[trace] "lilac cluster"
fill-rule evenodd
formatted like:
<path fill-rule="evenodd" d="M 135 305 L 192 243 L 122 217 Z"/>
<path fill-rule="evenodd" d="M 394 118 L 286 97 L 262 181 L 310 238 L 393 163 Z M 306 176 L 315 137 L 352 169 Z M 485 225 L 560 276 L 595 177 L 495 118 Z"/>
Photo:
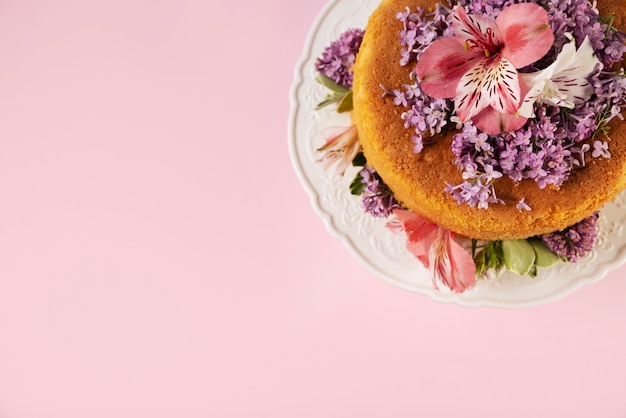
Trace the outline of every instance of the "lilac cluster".
<path fill-rule="evenodd" d="M 463 183 L 456 185 L 448 183 L 445 190 L 460 204 L 465 203 L 472 207 L 476 206 L 482 209 L 487 209 L 490 203 L 504 203 L 496 195 L 492 182 L 503 175 L 499 170 L 496 149 L 493 145 L 490 137 L 486 134 L 478 131 L 476 127 L 471 124 L 464 124 L 462 131 L 454 136 L 451 147 L 455 157 L 454 162 L 462 173 Z"/>
<path fill-rule="evenodd" d="M 370 167 L 366 165 L 360 172 L 361 181 L 365 186 L 361 194 L 362 198 L 362 205 L 365 211 L 375 217 L 387 217 L 392 213 L 394 209 L 400 209 L 401 205 L 394 197 L 392 191 L 382 181 L 379 175 Z"/>
<path fill-rule="evenodd" d="M 623 68 L 619 73 L 602 72 L 594 76 L 591 81 L 598 99 L 584 104 L 583 109 L 590 113 L 597 115 L 597 128 L 605 131 L 607 123 L 616 117 L 623 119 L 622 111 L 626 105 L 626 79 Z"/>
<path fill-rule="evenodd" d="M 427 16 L 424 16 L 424 9 L 420 8 L 413 12 L 407 7 L 404 12 L 397 13 L 397 19 L 403 23 L 403 28 L 400 32 L 401 56 L 400 65 L 404 66 L 417 59 L 426 47 L 430 45 L 434 40 L 441 36 L 449 36 L 451 33 L 451 10 L 438 2 L 435 11 Z"/>
<path fill-rule="evenodd" d="M 585 153 L 590 150 L 589 144 L 577 144 L 571 131 L 555 127 L 559 124 L 549 120 L 548 110 L 554 111 L 554 108 L 540 107 L 537 121 L 531 121 L 526 128 L 492 137 L 480 132 L 470 123 L 464 124 L 462 131 L 454 136 L 451 147 L 455 158 L 454 162 L 462 173 L 464 182 L 458 185 L 448 185 L 446 189 L 458 202 L 487 209 L 489 203 L 503 203 L 495 195 L 492 185 L 492 181 L 505 175 L 518 182 L 524 179 L 533 179 L 540 189 L 550 185 L 558 187 L 569 178 L 572 168 L 585 165 Z M 610 158 L 607 141 L 594 141 L 593 158 Z M 558 112 L 554 112 L 556 118 L 561 117 Z M 539 130 L 545 130 L 540 137 Z"/>
<path fill-rule="evenodd" d="M 402 106 L 409 109 L 400 114 L 406 129 L 413 129 L 412 138 L 414 145 L 414 151 L 419 154 L 425 145 L 429 143 L 427 138 L 440 133 L 448 123 L 449 113 L 452 107 L 452 103 L 445 99 L 433 98 L 423 93 L 418 83 L 402 85 L 402 90 L 384 90 L 383 97 L 393 97 L 393 103 L 397 106 Z"/>
<path fill-rule="evenodd" d="M 533 179 L 538 185 L 542 189 L 549 185 L 558 187 L 569 178 L 570 173 L 573 168 L 584 164 L 584 154 L 586 149 L 578 144 L 579 140 L 589 138 L 593 133 L 596 127 L 588 127 L 586 118 L 578 118 L 575 114 L 567 118 L 559 108 L 541 105 L 537 109 L 535 119 L 531 119 L 525 127 L 515 132 L 504 133 L 498 136 L 494 140 L 498 149 L 498 163 L 504 173 L 516 182 L 526 179 Z"/>
<path fill-rule="evenodd" d="M 558 108 L 542 106 L 538 108 L 536 119 L 531 120 L 524 128 L 517 131 L 504 133 L 497 136 L 488 136 L 470 123 L 465 123 L 461 131 L 453 137 L 451 149 L 455 157 L 454 162 L 462 173 L 464 182 L 458 185 L 448 185 L 446 189 L 459 203 L 464 203 L 481 208 L 487 208 L 489 203 L 503 203 L 495 195 L 492 185 L 492 181 L 505 175 L 518 182 L 524 179 L 533 179 L 540 189 L 550 185 L 558 187 L 568 178 L 573 168 L 584 164 L 586 151 L 591 147 L 577 143 L 576 129 L 583 131 L 584 121 L 567 121 Z M 593 157 L 606 157 L 608 152 L 603 143 L 594 146 Z M 588 137 L 594 132 L 586 132 L 583 136 Z"/>
<path fill-rule="evenodd" d="M 598 213 L 595 214 L 574 225 L 563 230 L 544 235 L 540 237 L 543 241 L 555 254 L 572 262 L 576 262 L 578 258 L 586 255 L 586 253 L 592 250 L 598 234 Z"/>
<path fill-rule="evenodd" d="M 503 9 L 515 3 L 518 3 L 518 1 L 508 0 L 505 1 L 501 0 L 459 0 L 458 4 L 465 7 L 467 12 L 471 14 L 481 14 L 495 19 Z"/>
<path fill-rule="evenodd" d="M 352 88 L 353 74 L 351 70 L 355 62 L 356 55 L 360 47 L 364 35 L 364 31 L 360 29 L 350 29 L 340 35 L 339 39 L 333 42 L 325 49 L 320 57 L 316 60 L 315 67 L 319 73 L 328 77 L 338 84 L 347 88 Z"/>
<path fill-rule="evenodd" d="M 545 7 L 550 17 L 550 24 L 555 36 L 555 45 L 554 54 L 558 53 L 567 41 L 566 33 L 572 34 L 578 46 L 588 36 L 596 53 L 597 58 L 602 62 L 605 68 L 609 68 L 617 62 L 621 61 L 623 55 L 626 50 L 624 43 L 624 34 L 614 29 L 610 18 L 606 19 L 601 18 L 595 3 L 588 0 L 542 0 L 537 3 Z M 553 59 L 554 55 L 546 58 Z"/>
<path fill-rule="evenodd" d="M 431 98 L 422 92 L 414 71 L 410 73 L 413 84 L 403 84 L 402 89 L 384 90 L 383 97 L 393 97 L 394 105 L 409 108 L 401 114 L 405 128 L 413 130 L 412 137 L 415 152 L 420 153 L 429 142 L 428 138 L 440 133 L 447 124 L 453 104 L 450 100 Z M 422 7 L 412 11 L 407 7 L 404 11 L 397 14 L 397 19 L 403 23 L 403 29 L 399 32 L 401 48 L 401 54 L 400 65 L 404 66 L 417 60 L 425 48 L 438 38 L 452 35 L 451 10 L 438 2 L 435 9 L 431 14 L 425 15 Z"/>

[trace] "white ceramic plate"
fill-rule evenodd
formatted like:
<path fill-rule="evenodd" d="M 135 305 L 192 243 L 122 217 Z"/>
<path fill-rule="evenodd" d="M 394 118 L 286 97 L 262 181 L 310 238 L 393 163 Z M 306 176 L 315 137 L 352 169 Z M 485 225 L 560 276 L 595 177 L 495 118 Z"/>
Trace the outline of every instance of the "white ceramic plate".
<path fill-rule="evenodd" d="M 297 66 L 291 94 L 291 112 L 289 124 L 289 145 L 293 164 L 298 175 L 311 198 L 314 209 L 334 236 L 341 240 L 357 259 L 369 270 L 384 280 L 400 288 L 430 297 L 438 301 L 454 303 L 465 306 L 483 306 L 515 308 L 544 304 L 562 298 L 584 285 L 599 280 L 610 270 L 622 264 L 626 257 L 626 238 L 623 227 L 626 220 L 626 193 L 622 193 L 615 201 L 602 209 L 600 220 L 600 232 L 594 252 L 575 263 L 562 263 L 550 269 L 541 269 L 536 279 L 505 273 L 494 279 L 478 281 L 472 289 L 460 295 L 433 290 L 429 272 L 405 248 L 405 238 L 389 231 L 385 226 L 386 220 L 373 218 L 360 208 L 360 198 L 350 195 L 349 185 L 356 172 L 349 171 L 341 178 L 332 168 L 327 170 L 315 161 L 319 158 L 316 151 L 324 142 L 324 131 L 334 127 L 349 127 L 349 116 L 337 114 L 331 106 L 315 112 L 314 107 L 327 93 L 315 80 L 314 62 L 328 44 L 349 28 L 365 28 L 369 16 L 381 0 L 331 0 L 322 11 L 311 29 L 301 58 Z"/>

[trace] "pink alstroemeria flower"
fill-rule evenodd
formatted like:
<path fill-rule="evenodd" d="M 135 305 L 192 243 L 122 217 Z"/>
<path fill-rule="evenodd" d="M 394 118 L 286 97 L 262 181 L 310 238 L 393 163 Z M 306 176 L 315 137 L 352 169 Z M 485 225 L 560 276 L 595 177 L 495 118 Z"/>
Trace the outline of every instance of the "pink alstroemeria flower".
<path fill-rule="evenodd" d="M 457 115 L 463 122 L 470 120 L 482 131 L 492 135 L 521 128 L 528 119 L 516 114 L 528 89 L 516 70 L 541 59 L 550 50 L 555 40 L 549 25 L 547 12 L 538 5 L 531 3 L 519 3 L 505 8 L 495 20 L 479 15 L 468 15 L 462 7 L 456 6 L 453 17 L 454 37 L 436 40 L 424 51 L 416 67 L 423 91 L 431 97 L 440 98 L 454 98 Z"/>
<path fill-rule="evenodd" d="M 358 139 L 356 125 L 352 126 L 330 137 L 322 147 L 317 150 L 324 153 L 319 162 L 323 163 L 326 169 L 337 162 L 337 173 L 343 175 L 346 169 L 352 162 L 361 149 Z"/>
<path fill-rule="evenodd" d="M 468 289 L 476 282 L 476 266 L 470 254 L 459 244 L 454 239 L 454 233 L 427 220 L 411 211 L 398 209 L 394 211 L 395 219 L 387 224 L 388 228 L 397 233 L 405 233 L 407 237 L 407 247 L 410 252 L 423 263 L 425 267 L 431 270 L 434 289 L 439 290 L 438 283 L 442 283 L 455 293 L 461 293 Z"/>

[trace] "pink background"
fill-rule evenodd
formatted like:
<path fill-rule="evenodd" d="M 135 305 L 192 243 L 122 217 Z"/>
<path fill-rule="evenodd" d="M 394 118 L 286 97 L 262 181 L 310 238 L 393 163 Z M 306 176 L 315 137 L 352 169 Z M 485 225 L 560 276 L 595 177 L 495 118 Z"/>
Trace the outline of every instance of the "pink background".
<path fill-rule="evenodd" d="M 293 72 L 311 25 L 326 1 L 102 0 L 4 0 L 0 1 L 0 389 L 0 418 L 253 417 L 291 418 L 350 417 L 626 417 L 626 266 L 560 301 L 527 310 L 470 309 L 441 304 L 393 287 L 370 275 L 327 230 L 315 214 L 289 160 L 286 134 Z"/>

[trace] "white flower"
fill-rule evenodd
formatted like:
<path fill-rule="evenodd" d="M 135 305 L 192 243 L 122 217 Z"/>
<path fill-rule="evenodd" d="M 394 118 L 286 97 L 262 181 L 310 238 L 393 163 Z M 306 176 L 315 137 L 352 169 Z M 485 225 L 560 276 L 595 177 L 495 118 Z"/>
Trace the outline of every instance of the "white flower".
<path fill-rule="evenodd" d="M 545 69 L 534 73 L 524 73 L 520 75 L 527 85 L 529 89 L 518 111 L 518 115 L 529 118 L 534 116 L 534 103 L 538 102 L 550 105 L 571 108 L 588 100 L 595 91 L 587 79 L 601 63 L 595 55 L 588 37 L 587 36 L 577 51 L 574 39 L 570 37 L 570 42 L 564 45 L 555 62 Z"/>
<path fill-rule="evenodd" d="M 331 136 L 322 147 L 316 151 L 324 153 L 318 162 L 323 163 L 324 167 L 327 168 L 334 164 L 337 164 L 336 168 L 338 175 L 343 175 L 347 168 L 361 150 L 361 147 L 358 138 L 357 129 L 355 125 L 351 125 L 350 127 Z"/>

